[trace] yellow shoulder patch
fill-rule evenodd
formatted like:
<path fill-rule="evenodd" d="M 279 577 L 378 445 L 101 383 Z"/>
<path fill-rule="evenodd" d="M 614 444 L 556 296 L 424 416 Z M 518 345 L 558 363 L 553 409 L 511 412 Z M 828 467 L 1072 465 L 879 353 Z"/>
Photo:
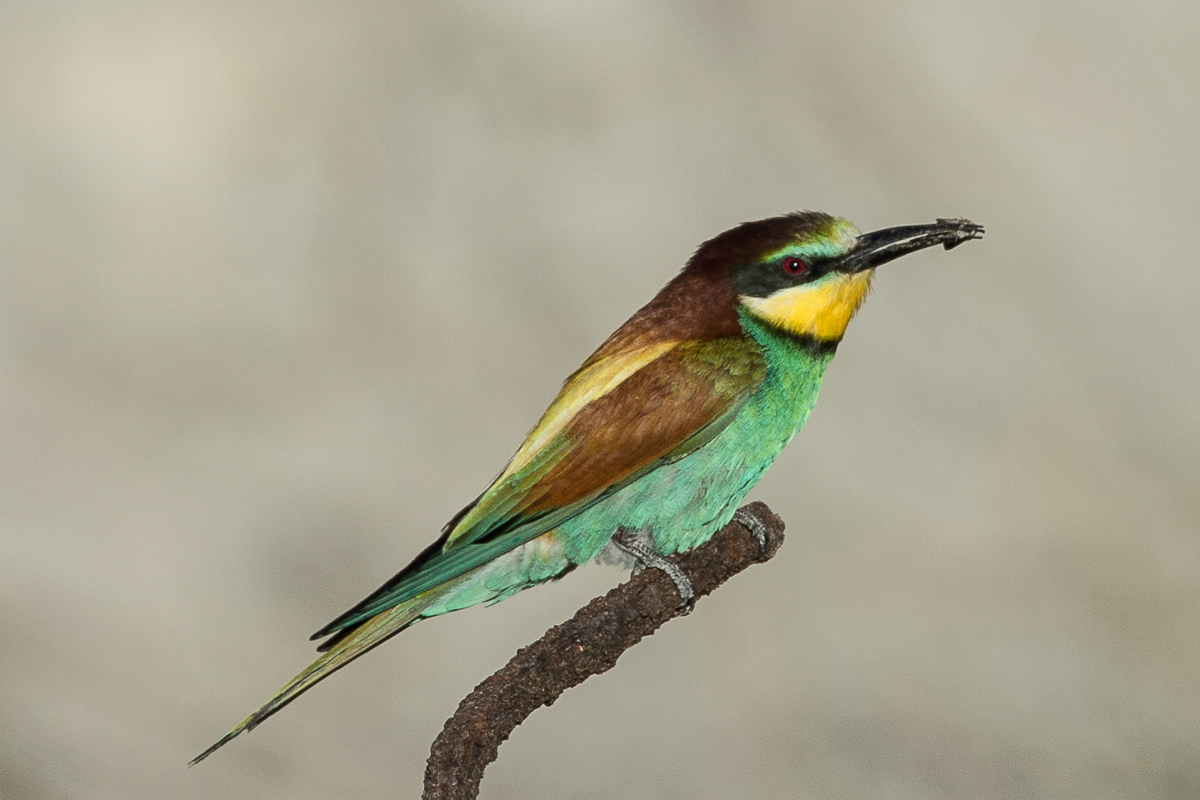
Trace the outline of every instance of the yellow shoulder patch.
<path fill-rule="evenodd" d="M 606 357 L 572 375 L 505 469 L 503 476 L 511 475 L 527 464 L 531 457 L 559 433 L 579 411 L 590 403 L 606 395 L 639 370 L 679 344 L 674 341 L 665 341 L 631 351 Z"/>
<path fill-rule="evenodd" d="M 837 341 L 841 339 L 850 321 L 868 294 L 874 270 L 867 270 L 850 275 L 835 274 L 814 283 L 800 285 L 779 291 L 767 297 L 741 296 L 740 301 L 751 313 L 767 322 L 796 334 L 810 336 L 827 341 Z"/>

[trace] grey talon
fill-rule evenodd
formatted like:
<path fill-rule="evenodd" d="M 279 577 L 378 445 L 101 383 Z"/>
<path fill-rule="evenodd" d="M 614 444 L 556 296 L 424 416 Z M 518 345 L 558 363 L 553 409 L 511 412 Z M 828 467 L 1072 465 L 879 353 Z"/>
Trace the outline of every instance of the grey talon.
<path fill-rule="evenodd" d="M 682 615 L 688 615 L 695 607 L 695 594 L 690 580 L 678 565 L 657 553 L 645 543 L 626 531 L 622 530 L 614 534 L 612 541 L 619 548 L 634 557 L 638 563 L 634 571 L 635 575 L 646 567 L 656 568 L 667 574 L 675 584 L 680 596 L 681 601 L 678 608 L 683 609 Z"/>
<path fill-rule="evenodd" d="M 736 510 L 731 520 L 740 524 L 753 534 L 758 542 L 761 550 L 766 550 L 768 531 L 764 522 L 744 507 Z"/>

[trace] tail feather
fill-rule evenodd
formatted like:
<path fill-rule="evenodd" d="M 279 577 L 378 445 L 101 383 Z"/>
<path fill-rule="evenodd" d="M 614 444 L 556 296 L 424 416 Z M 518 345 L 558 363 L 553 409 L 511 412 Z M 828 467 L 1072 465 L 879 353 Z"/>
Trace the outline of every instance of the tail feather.
<path fill-rule="evenodd" d="M 321 656 L 281 689 L 264 704 L 209 748 L 189 762 L 189 766 L 200 762 L 244 731 L 249 731 L 326 677 L 412 624 L 420 618 L 421 612 L 441 596 L 443 591 L 433 590 L 386 610 L 367 620 L 341 637 Z"/>

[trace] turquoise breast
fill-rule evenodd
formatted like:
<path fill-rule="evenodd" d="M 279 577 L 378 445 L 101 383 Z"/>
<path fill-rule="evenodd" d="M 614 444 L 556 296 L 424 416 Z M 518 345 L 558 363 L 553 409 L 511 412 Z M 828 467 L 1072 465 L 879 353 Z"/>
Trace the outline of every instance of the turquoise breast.
<path fill-rule="evenodd" d="M 768 370 L 764 382 L 728 426 L 711 441 L 674 463 L 663 465 L 560 525 L 555 537 L 572 563 L 582 564 L 596 557 L 618 529 L 648 534 L 656 551 L 666 555 L 700 546 L 728 522 L 747 493 L 805 423 L 817 399 L 824 372 L 834 353 L 831 347 L 819 348 L 743 315 L 743 326 L 762 346 Z"/>

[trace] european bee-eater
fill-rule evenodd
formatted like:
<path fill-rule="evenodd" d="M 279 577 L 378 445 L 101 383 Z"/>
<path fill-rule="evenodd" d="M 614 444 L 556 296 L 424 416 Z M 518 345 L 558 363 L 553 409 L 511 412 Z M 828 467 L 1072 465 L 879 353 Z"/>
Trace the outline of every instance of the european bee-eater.
<path fill-rule="evenodd" d="M 827 368 L 849 323 L 869 292 L 875 268 L 910 252 L 940 243 L 947 249 L 983 235 L 982 227 L 961 219 L 942 219 L 933 224 L 898 227 L 862 234 L 848 221 L 817 212 L 801 212 L 739 225 L 702 244 L 680 272 L 574 372 L 502 472 L 483 493 L 449 521 L 440 538 L 371 595 L 314 634 L 322 655 L 243 722 L 193 761 L 200 761 L 243 731 L 256 726 L 329 674 L 420 620 L 478 604 L 497 602 L 592 560 L 663 568 L 676 581 L 684 606 L 692 601 L 688 578 L 663 557 L 699 546 L 733 518 L 740 502 L 808 418 Z"/>

